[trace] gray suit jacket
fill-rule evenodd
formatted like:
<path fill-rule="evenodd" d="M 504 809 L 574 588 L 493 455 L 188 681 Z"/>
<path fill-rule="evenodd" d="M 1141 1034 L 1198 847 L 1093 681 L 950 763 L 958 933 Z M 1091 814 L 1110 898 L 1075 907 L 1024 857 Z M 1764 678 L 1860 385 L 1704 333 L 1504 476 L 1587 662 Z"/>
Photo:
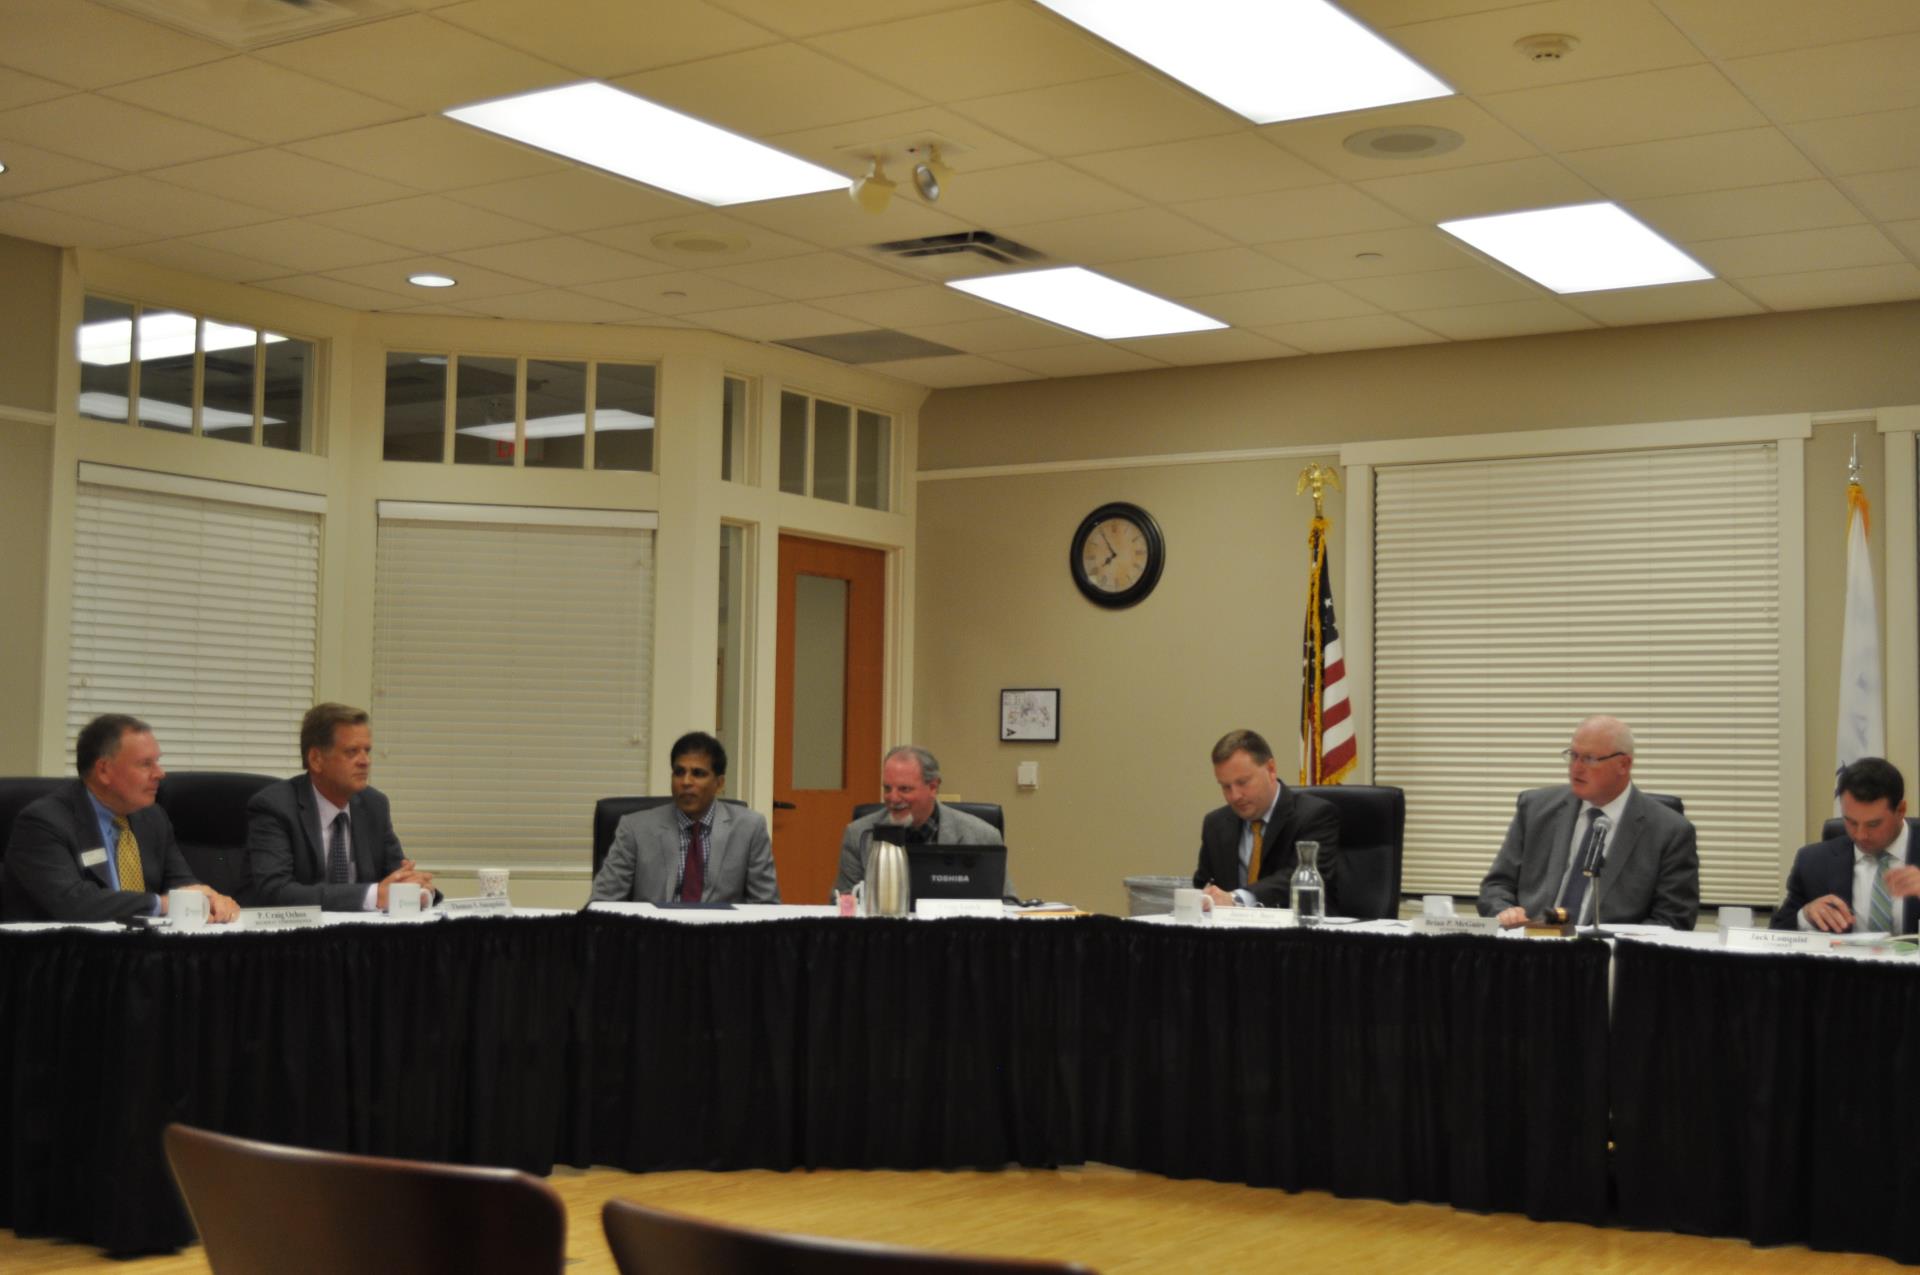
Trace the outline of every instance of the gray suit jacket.
<path fill-rule="evenodd" d="M 843 834 L 839 871 L 833 889 L 840 892 L 848 892 L 865 877 L 866 834 L 882 821 L 886 813 L 884 807 L 849 823 Z M 938 843 L 944 845 L 977 845 L 994 846 L 1003 844 L 1003 834 L 985 821 L 949 805 L 938 804 L 939 830 Z M 1016 895 L 1009 865 L 1003 885 L 1004 895 Z"/>
<path fill-rule="evenodd" d="M 362 911 L 367 889 L 398 869 L 405 856 L 391 823 L 388 799 L 376 789 L 366 788 L 348 802 L 351 855 L 357 880 L 347 884 L 327 883 L 326 850 L 311 778 L 304 774 L 263 787 L 248 802 L 248 846 L 253 882 L 246 901 L 252 906 L 300 906 L 317 904 L 331 911 Z"/>
<path fill-rule="evenodd" d="M 1694 927 L 1699 901 L 1697 848 L 1693 826 L 1683 815 L 1633 789 L 1610 843 L 1599 880 L 1601 922 L 1662 924 L 1685 931 Z M 1576 819 L 1582 803 L 1565 785 L 1522 792 L 1504 842 L 1480 889 L 1479 914 L 1490 917 L 1516 904 L 1534 918 L 1553 905 L 1569 858 Z"/>
<path fill-rule="evenodd" d="M 680 864 L 677 808 L 670 803 L 626 815 L 620 820 L 606 857 L 594 880 L 591 898 L 596 901 L 666 902 L 674 899 Z M 777 879 L 767 826 L 762 816 L 751 810 L 716 800 L 710 842 L 708 846 L 702 900 L 708 902 L 780 903 Z"/>
<path fill-rule="evenodd" d="M 101 830 L 83 782 L 75 778 L 25 807 L 17 816 L 5 854 L 4 921 L 101 922 L 151 914 L 157 905 L 156 893 L 197 882 L 178 846 L 167 814 L 156 804 L 131 813 L 127 820 L 139 848 L 147 892 L 111 889 L 107 861 L 116 849 L 103 846 Z M 83 866 L 81 859 L 102 851 L 98 862 Z"/>

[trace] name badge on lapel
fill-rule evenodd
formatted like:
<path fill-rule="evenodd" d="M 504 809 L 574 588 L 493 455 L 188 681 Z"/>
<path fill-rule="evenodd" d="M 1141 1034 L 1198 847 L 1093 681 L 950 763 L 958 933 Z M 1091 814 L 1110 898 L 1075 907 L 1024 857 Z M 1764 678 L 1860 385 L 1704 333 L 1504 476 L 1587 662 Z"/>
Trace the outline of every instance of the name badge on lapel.
<path fill-rule="evenodd" d="M 82 852 L 79 859 L 80 864 L 84 869 L 104 865 L 107 861 L 107 854 L 104 848 L 96 848 Z"/>

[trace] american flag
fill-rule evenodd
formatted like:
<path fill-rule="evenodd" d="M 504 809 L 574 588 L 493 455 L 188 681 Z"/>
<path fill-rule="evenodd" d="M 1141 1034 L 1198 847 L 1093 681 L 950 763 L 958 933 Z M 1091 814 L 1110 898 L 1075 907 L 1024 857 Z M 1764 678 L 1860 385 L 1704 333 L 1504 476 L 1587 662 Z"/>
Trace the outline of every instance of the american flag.
<path fill-rule="evenodd" d="M 1331 581 L 1327 573 L 1326 541 L 1329 525 L 1323 517 L 1315 517 L 1309 531 L 1310 577 L 1303 637 L 1302 740 L 1301 784 L 1337 784 L 1354 768 L 1356 747 L 1342 649 L 1337 626 Z"/>

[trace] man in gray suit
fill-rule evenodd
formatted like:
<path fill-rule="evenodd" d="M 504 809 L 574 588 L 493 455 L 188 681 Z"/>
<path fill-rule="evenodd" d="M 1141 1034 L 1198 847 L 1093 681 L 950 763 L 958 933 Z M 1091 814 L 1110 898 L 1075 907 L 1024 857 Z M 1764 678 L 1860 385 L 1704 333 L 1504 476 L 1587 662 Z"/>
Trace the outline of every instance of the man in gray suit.
<path fill-rule="evenodd" d="M 872 831 L 882 823 L 907 829 L 905 840 L 909 844 L 1001 846 L 1004 835 L 983 820 L 936 800 L 942 777 L 937 759 L 926 749 L 906 744 L 889 750 L 882 761 L 882 808 L 849 822 L 843 834 L 839 872 L 833 888 L 838 893 L 850 892 L 864 877 Z M 1002 888 L 1006 895 L 1014 895 L 1010 869 Z"/>
<path fill-rule="evenodd" d="M 1601 923 L 1648 923 L 1691 931 L 1698 911 L 1698 862 L 1694 828 L 1681 814 L 1635 790 L 1630 781 L 1635 745 L 1631 729 L 1614 717 L 1594 716 L 1581 723 L 1564 755 L 1568 762 L 1569 784 L 1523 792 L 1502 846 L 1480 889 L 1478 911 L 1513 929 L 1557 906 L 1581 923 L 1594 921 L 1593 883 L 1579 869 L 1597 842 L 1605 860 L 1597 881 Z"/>
<path fill-rule="evenodd" d="M 701 731 L 681 736 L 671 747 L 672 803 L 622 817 L 606 857 L 594 880 L 591 898 L 596 901 L 685 902 L 778 904 L 780 899 L 767 826 L 760 814 L 717 800 L 725 781 L 728 754 L 718 738 Z"/>

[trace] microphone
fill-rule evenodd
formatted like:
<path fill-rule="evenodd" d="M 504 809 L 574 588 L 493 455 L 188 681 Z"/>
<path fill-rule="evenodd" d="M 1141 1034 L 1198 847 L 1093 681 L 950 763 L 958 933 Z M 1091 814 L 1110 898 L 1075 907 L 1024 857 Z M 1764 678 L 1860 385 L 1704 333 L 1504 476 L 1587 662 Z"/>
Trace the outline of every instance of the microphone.
<path fill-rule="evenodd" d="M 1608 832 L 1611 826 L 1610 821 L 1605 814 L 1597 814 L 1591 824 L 1581 868 L 1582 873 L 1589 878 L 1597 877 L 1604 866 Z"/>

